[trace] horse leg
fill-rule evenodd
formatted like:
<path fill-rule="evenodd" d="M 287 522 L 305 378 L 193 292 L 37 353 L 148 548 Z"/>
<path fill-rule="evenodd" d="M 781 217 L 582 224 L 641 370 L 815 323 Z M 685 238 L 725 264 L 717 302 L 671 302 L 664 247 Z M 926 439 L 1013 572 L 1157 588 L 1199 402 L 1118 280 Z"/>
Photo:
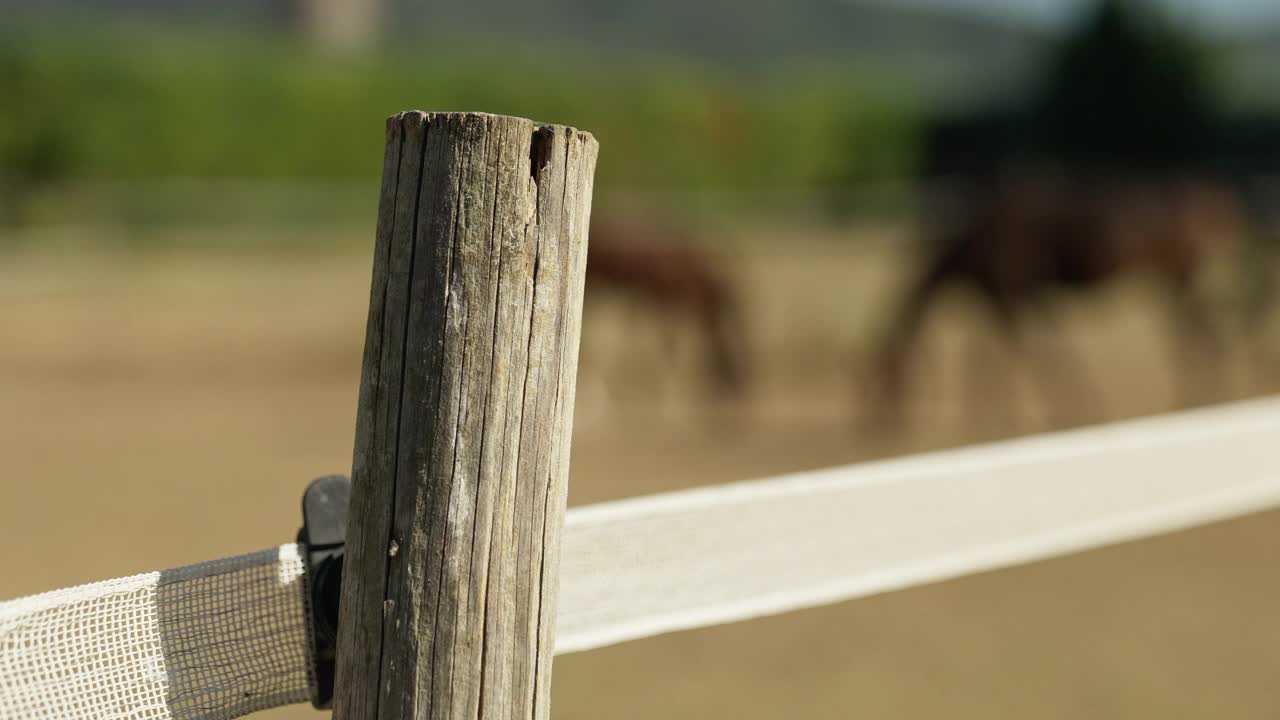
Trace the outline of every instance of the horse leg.
<path fill-rule="evenodd" d="M 1174 272 L 1168 276 L 1169 306 L 1176 335 L 1176 379 L 1175 402 L 1182 407 L 1204 404 L 1223 390 L 1220 374 L 1224 368 L 1222 340 L 1216 330 L 1208 304 L 1197 290 L 1191 274 L 1187 272 Z M 1204 382 L 1206 377 L 1213 378 L 1208 384 Z"/>
<path fill-rule="evenodd" d="M 903 303 L 893 318 L 887 336 L 874 361 L 869 383 L 863 386 L 869 399 L 870 423 L 874 428 L 881 427 L 899 428 L 902 424 L 907 397 L 907 375 L 917 339 L 928 311 L 937 300 L 939 292 L 961 273 L 959 245 L 933 259 L 910 289 Z"/>
<path fill-rule="evenodd" d="M 1269 216 L 1268 204 L 1258 188 L 1238 190 L 1244 202 L 1245 214 L 1245 240 L 1238 253 L 1240 283 L 1243 289 L 1240 299 L 1243 331 L 1252 338 L 1259 336 L 1275 308 L 1280 297 L 1280 237 L 1273 221 Z"/>
<path fill-rule="evenodd" d="M 995 418 L 998 425 L 1010 424 L 1018 425 L 1020 416 L 1012 382 L 1012 373 L 1000 382 L 988 382 L 991 377 L 991 364 L 985 353 L 980 355 L 971 347 L 971 359 L 976 359 L 967 378 L 969 400 L 967 404 L 970 412 L 982 412 L 985 416 Z M 1006 363 L 1011 356 L 1015 365 L 1024 369 L 1027 365 L 1028 345 L 1021 309 L 1022 300 L 1011 294 L 989 284 L 981 284 L 979 290 L 1007 350 Z"/>
<path fill-rule="evenodd" d="M 1007 389 L 1007 376 L 1013 359 L 1009 351 L 1019 341 L 1010 339 L 1010 330 L 1006 329 L 1004 320 L 1000 320 L 997 315 L 999 338 L 993 338 L 989 332 L 972 332 L 966 337 L 963 349 L 964 361 L 960 392 L 963 422 L 972 429 L 977 427 L 1000 426 L 1008 423 L 1012 408 L 1009 402 L 993 403 L 993 393 Z"/>
<path fill-rule="evenodd" d="M 1043 413 L 1052 429 L 1080 425 L 1091 413 L 1082 412 L 1081 408 L 1096 407 L 1098 394 L 1078 358 L 1060 340 L 1058 318 L 1043 298 L 1015 294 L 984 286 L 982 294 L 1018 367 L 1033 374 L 1032 383 Z M 985 363 L 977 368 L 970 379 L 971 387 L 982 387 L 982 394 L 971 394 L 970 406 L 989 412 L 1001 404 L 1005 412 L 1000 419 L 1015 426 L 1021 425 L 1022 415 L 1018 409 L 1012 383 L 1004 377 L 998 382 L 987 382 L 992 373 L 990 363 Z M 1036 321 L 1034 329 L 1028 325 L 1029 318 Z"/>
<path fill-rule="evenodd" d="M 738 398 L 745 392 L 747 383 L 746 357 L 747 351 L 746 336 L 743 325 L 741 309 L 736 300 L 725 288 L 719 288 L 702 304 L 701 313 L 702 328 L 707 355 L 707 371 L 717 395 L 724 398 Z"/>
<path fill-rule="evenodd" d="M 1280 349 L 1276 348 L 1273 337 L 1269 334 L 1277 307 L 1280 303 L 1280 237 L 1275 234 L 1265 219 L 1255 216 L 1246 245 L 1241 251 L 1239 272 L 1244 290 L 1241 299 L 1241 328 L 1249 345 L 1250 359 L 1255 368 L 1265 372 L 1280 366 Z"/>
<path fill-rule="evenodd" d="M 1100 389 L 1096 381 L 1066 338 L 1059 317 L 1046 302 L 1038 302 L 1034 307 L 1040 332 L 1034 342 L 1038 384 L 1050 410 L 1049 422 L 1055 430 L 1107 419 L 1109 414 L 1105 405 L 1105 394 Z"/>

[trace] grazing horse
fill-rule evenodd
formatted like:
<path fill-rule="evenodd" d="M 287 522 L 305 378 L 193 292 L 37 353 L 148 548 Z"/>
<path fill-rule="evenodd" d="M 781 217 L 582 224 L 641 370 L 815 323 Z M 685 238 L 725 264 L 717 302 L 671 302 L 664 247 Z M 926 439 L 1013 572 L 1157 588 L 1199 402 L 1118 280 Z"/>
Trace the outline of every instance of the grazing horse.
<path fill-rule="evenodd" d="M 675 226 L 617 216 L 604 216 L 592 219 L 586 273 L 587 297 L 606 288 L 619 291 L 636 300 L 668 313 L 685 314 L 693 318 L 705 344 L 707 376 L 714 390 L 725 396 L 738 396 L 745 388 L 747 378 L 744 336 L 741 313 L 736 294 L 726 275 L 708 255 L 699 250 L 691 233 Z"/>
<path fill-rule="evenodd" d="M 1215 249 L 1242 234 L 1247 220 L 1235 194 L 1219 183 L 1192 177 L 1141 178 L 1097 174 L 1071 177 L 1039 173 L 1018 177 L 1002 176 L 987 182 L 968 199 L 958 221 L 946 228 L 894 318 L 876 364 L 877 384 L 893 411 L 904 395 L 907 363 L 925 316 L 944 288 L 960 284 L 977 292 L 1007 339 L 1018 345 L 1029 313 L 1045 311 L 1055 291 L 1093 289 L 1122 274 L 1146 271 L 1162 279 L 1174 318 L 1188 347 L 1213 350 L 1213 322 L 1198 283 Z"/>

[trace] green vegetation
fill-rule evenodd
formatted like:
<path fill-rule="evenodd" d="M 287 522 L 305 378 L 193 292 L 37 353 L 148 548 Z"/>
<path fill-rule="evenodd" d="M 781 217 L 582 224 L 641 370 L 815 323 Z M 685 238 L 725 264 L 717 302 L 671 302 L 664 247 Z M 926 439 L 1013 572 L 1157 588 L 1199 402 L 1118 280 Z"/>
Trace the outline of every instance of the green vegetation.
<path fill-rule="evenodd" d="M 898 118 L 911 125 L 910 101 L 885 84 L 847 74 L 795 82 L 792 76 L 744 80 L 687 61 L 602 62 L 590 57 L 513 56 L 482 51 L 337 55 L 252 38 L 229 42 L 198 37 L 137 33 L 111 38 L 10 40 L 0 56 L 0 172 L 19 182 L 107 180 L 136 181 L 172 177 L 333 180 L 374 179 L 380 167 L 384 117 L 401 109 L 478 109 L 573 124 L 592 130 L 604 145 L 598 183 L 609 188 L 806 188 L 838 175 L 843 182 L 905 173 L 913 156 L 912 137 L 897 126 Z M 858 162 L 833 165 L 832 151 L 859 156 Z"/>

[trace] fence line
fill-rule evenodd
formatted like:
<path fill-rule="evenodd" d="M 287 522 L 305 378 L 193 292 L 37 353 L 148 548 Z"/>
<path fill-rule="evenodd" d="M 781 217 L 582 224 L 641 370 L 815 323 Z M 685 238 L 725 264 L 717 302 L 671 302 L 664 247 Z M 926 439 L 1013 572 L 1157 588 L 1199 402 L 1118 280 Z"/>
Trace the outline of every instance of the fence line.
<path fill-rule="evenodd" d="M 663 494 L 569 509 L 563 538 L 557 655 L 634 639 L 831 603 L 1161 533 L 1280 505 L 1280 399 L 1270 399 L 907 458 Z M 306 609 L 295 545 L 278 549 L 0 603 L 0 719 L 235 717 L 256 709 L 303 700 L 299 684 L 307 672 L 300 621 Z M 85 703 L 85 687 L 118 700 L 127 696 L 167 699 L 146 707 Z M 249 617 L 251 634 L 234 634 L 224 623 Z M 90 647 L 93 661 L 76 661 Z M 49 701 L 80 697 L 75 705 Z M 264 668 L 258 675 L 243 672 L 246 667 Z"/>
<path fill-rule="evenodd" d="M 667 632 L 712 625 L 820 605 L 1035 560 L 1191 526 L 1280 505 L 1280 400 L 1271 399 L 899 459 L 638 498 L 570 510 L 565 527 L 557 653 L 585 650 Z"/>

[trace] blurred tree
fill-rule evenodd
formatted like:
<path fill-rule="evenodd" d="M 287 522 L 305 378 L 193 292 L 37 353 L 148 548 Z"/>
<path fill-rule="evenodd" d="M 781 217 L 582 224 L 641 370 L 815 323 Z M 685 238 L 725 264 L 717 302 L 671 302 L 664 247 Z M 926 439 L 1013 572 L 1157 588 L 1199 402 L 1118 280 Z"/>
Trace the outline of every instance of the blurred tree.
<path fill-rule="evenodd" d="M 0 224 L 21 224 L 29 219 L 31 199 L 40 187 L 65 178 L 71 169 L 73 154 L 68 133 L 73 119 L 60 111 L 51 91 L 49 78 L 43 76 L 38 65 L 17 47 L 0 45 Z"/>
<path fill-rule="evenodd" d="M 1029 115 L 1039 148 L 1074 165 L 1118 165 L 1158 168 L 1202 162 L 1216 113 L 1212 72 L 1208 58 L 1191 36 L 1178 30 L 1148 4 L 1134 0 L 1103 0 L 1089 19 L 1063 43 L 1052 62 Z"/>
<path fill-rule="evenodd" d="M 1191 35 L 1174 26 L 1148 2 L 1141 0 L 1100 0 L 1091 14 L 1053 50 L 1041 77 L 1023 98 L 973 113 L 934 118 L 926 123 L 918 172 L 923 178 L 988 178 L 1019 157 L 1033 156 L 1054 160 L 1076 170 L 1104 169 L 1155 172 L 1183 169 L 1203 169 L 1221 160 L 1224 118 L 1217 102 L 1216 75 L 1208 54 Z"/>

